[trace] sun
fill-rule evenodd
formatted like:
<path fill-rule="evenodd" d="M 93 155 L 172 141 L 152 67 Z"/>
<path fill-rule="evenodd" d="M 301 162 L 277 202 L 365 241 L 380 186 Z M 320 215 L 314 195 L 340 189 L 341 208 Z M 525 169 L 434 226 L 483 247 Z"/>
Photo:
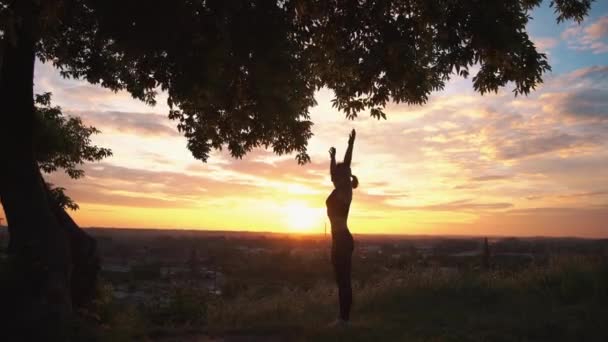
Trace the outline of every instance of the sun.
<path fill-rule="evenodd" d="M 288 202 L 285 206 L 285 216 L 286 222 L 290 230 L 296 232 L 312 232 L 320 226 L 322 218 L 320 208 L 312 208 L 301 202 L 293 202 Z"/>

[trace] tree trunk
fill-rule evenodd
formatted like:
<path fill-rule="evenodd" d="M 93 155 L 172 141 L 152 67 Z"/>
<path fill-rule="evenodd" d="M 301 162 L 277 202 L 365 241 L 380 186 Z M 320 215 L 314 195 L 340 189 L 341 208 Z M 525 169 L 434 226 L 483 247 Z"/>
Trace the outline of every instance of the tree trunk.
<path fill-rule="evenodd" d="M 34 158 L 33 143 L 34 108 L 33 97 L 33 75 L 35 56 L 35 29 L 36 17 L 34 1 L 20 0 L 15 3 L 14 12 L 17 19 L 15 40 L 5 38 L 2 42 L 3 57 L 0 72 L 0 143 L 3 163 L 0 169 L 0 196 L 4 207 L 10 235 L 9 250 L 12 271 L 7 283 L 8 292 L 2 306 L 5 316 L 2 323 L 7 325 L 5 332 L 13 336 L 13 340 L 66 340 L 71 313 L 70 284 L 70 251 L 66 232 L 58 222 L 49 205 L 44 185 L 40 180 L 38 166 Z"/>
<path fill-rule="evenodd" d="M 67 212 L 56 202 L 52 198 L 49 194 L 50 189 L 46 185 L 47 194 L 47 198 L 54 215 L 60 225 L 64 228 L 68 238 L 70 247 L 72 268 L 71 287 L 71 294 L 72 304 L 74 308 L 80 308 L 94 300 L 97 280 L 100 267 L 99 257 L 97 251 L 97 247 L 96 240 L 79 227 Z M 40 174 L 41 181 L 45 184 L 44 180 Z"/>

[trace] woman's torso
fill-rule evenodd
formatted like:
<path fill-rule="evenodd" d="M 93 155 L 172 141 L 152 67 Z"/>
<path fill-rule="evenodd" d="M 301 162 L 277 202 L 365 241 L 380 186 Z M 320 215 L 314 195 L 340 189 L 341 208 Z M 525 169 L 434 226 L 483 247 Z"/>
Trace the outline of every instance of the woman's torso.
<path fill-rule="evenodd" d="M 353 239 L 347 225 L 347 220 L 352 199 L 352 189 L 334 189 L 326 200 L 327 212 L 331 225 L 332 241 L 334 246 L 339 245 L 346 245 L 352 249 Z"/>

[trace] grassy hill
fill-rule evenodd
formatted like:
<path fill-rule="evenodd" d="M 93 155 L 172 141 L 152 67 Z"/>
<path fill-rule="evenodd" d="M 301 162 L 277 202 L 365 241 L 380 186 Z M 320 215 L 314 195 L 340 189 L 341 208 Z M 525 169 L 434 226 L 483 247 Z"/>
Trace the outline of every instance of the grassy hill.
<path fill-rule="evenodd" d="M 246 290 L 230 299 L 184 296 L 164 314 L 163 319 L 140 310 L 112 309 L 112 303 L 105 305 L 101 327 L 95 333 L 100 340 L 201 341 L 209 340 L 240 341 L 507 341 L 608 341 L 608 264 L 599 258 L 554 259 L 547 265 L 540 267 L 534 266 L 515 272 L 488 271 L 448 272 L 433 268 L 417 271 L 391 271 L 372 281 L 355 284 L 355 302 L 352 325 L 347 328 L 335 328 L 327 326 L 336 316 L 336 296 L 333 284 L 321 282 L 307 289 L 284 288 L 270 293 L 254 287 Z M 171 316 L 186 318 L 172 321 Z M 189 315 L 196 315 L 196 320 L 188 319 Z"/>

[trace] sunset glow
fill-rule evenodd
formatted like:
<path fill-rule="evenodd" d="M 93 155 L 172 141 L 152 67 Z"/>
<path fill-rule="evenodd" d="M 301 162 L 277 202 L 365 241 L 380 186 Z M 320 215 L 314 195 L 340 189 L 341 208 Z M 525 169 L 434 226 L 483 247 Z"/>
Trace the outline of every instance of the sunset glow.
<path fill-rule="evenodd" d="M 544 75 L 544 83 L 528 96 L 514 96 L 509 85 L 498 92 L 482 96 L 474 91 L 471 80 L 456 77 L 421 106 L 389 103 L 386 108 L 387 120 L 372 119 L 365 112 L 352 122 L 332 106 L 333 93 L 323 88 L 316 95 L 317 106 L 310 109 L 314 135 L 309 142 L 310 164 L 299 166 L 292 155 L 277 156 L 271 150 L 257 149 L 240 159 L 234 159 L 225 150 L 213 152 L 207 163 L 194 159 L 186 147 L 186 141 L 167 116 L 166 94 L 160 93 L 155 108 L 134 100 L 125 92 L 116 93 L 82 81 L 63 79 L 50 64 L 36 64 L 35 87 L 37 93 L 53 92 L 53 103 L 103 132 L 93 138 L 95 144 L 113 149 L 114 156 L 99 163 L 83 165 L 86 177 L 73 181 L 59 171 L 47 177 L 50 182 L 64 188 L 82 208 L 73 215 L 81 226 L 269 231 L 306 233 L 321 232 L 326 221 L 325 200 L 333 188 L 329 175 L 328 148 L 335 145 L 339 160 L 343 157 L 349 132 L 353 127 L 358 131 L 351 170 L 359 177 L 360 187 L 354 191 L 348 225 L 354 233 L 485 235 L 608 236 L 608 63 L 608 2 L 597 1 L 589 17 L 579 25 L 568 22 L 557 25 L 551 9 L 544 7 L 534 12 L 529 31 L 540 51 L 548 54 L 553 71 Z"/>
<path fill-rule="evenodd" d="M 302 203 L 296 202 L 290 202 L 285 207 L 285 213 L 288 227 L 294 232 L 309 233 L 314 232 L 319 233 L 319 227 L 322 227 L 322 217 L 321 219 L 322 210 L 311 208 Z"/>

